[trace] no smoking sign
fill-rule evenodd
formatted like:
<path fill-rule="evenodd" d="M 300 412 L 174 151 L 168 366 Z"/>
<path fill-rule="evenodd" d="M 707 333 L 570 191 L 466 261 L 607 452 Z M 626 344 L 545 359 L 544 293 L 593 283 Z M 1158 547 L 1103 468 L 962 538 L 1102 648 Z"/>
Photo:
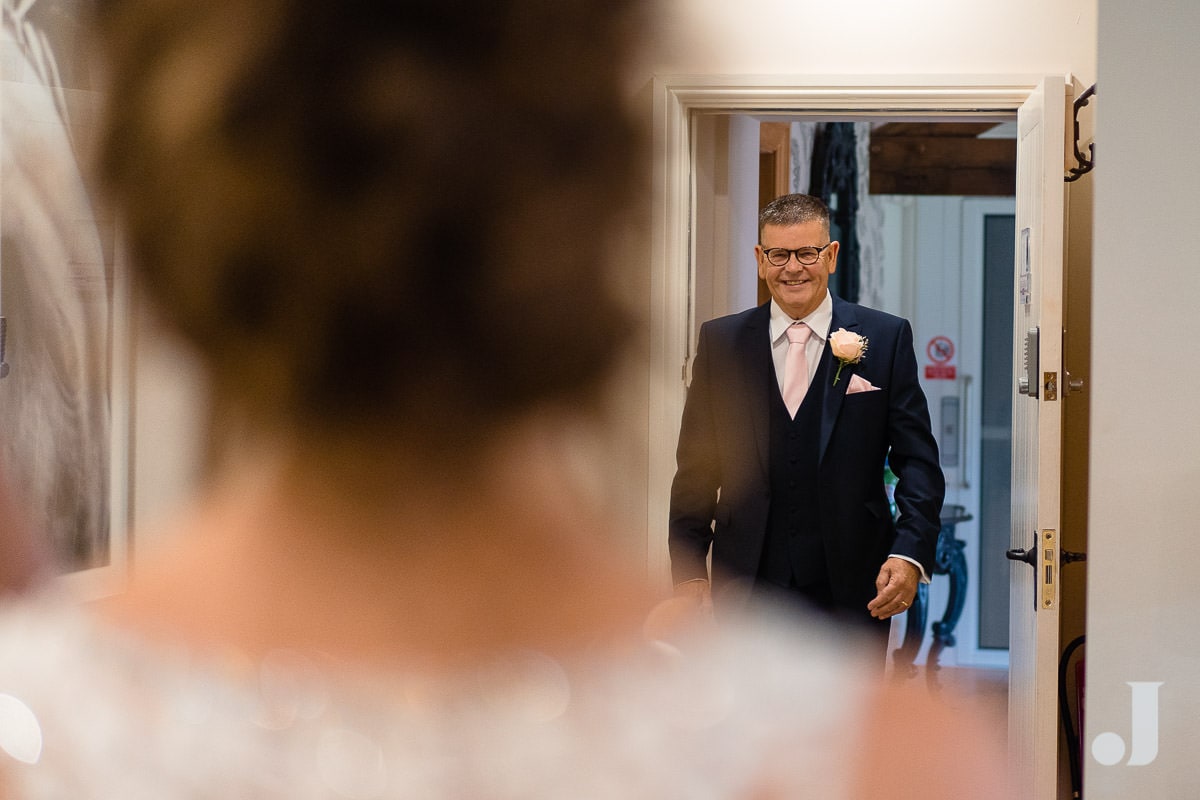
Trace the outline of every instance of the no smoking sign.
<path fill-rule="evenodd" d="M 951 363 L 955 353 L 954 342 L 948 337 L 939 335 L 932 338 L 926 348 L 926 354 L 931 363 L 925 366 L 925 379 L 947 379 L 952 380 L 956 378 L 956 366 Z"/>

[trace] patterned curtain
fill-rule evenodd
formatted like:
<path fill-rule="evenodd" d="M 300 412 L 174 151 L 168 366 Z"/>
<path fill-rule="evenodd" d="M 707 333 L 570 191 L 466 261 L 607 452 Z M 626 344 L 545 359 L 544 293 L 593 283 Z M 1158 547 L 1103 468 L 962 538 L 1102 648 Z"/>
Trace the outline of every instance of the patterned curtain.
<path fill-rule="evenodd" d="M 811 180 L 810 193 L 820 197 L 829 205 L 831 214 L 831 237 L 841 242 L 837 271 L 830 280 L 830 288 L 838 297 L 851 302 L 858 302 L 860 295 L 860 254 L 857 219 L 859 204 L 858 158 L 854 123 L 838 122 L 819 125 L 814 140 L 811 167 Z"/>

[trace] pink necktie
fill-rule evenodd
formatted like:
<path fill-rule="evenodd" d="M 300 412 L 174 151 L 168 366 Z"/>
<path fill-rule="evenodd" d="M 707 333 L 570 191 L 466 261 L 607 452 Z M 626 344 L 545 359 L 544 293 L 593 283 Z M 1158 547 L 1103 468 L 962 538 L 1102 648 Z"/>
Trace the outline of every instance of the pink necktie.
<path fill-rule="evenodd" d="M 813 331 L 804 323 L 790 325 L 786 331 L 789 342 L 789 347 L 786 355 L 782 396 L 790 417 L 794 417 L 804 398 L 808 385 L 808 364 L 806 356 L 806 343 Z"/>

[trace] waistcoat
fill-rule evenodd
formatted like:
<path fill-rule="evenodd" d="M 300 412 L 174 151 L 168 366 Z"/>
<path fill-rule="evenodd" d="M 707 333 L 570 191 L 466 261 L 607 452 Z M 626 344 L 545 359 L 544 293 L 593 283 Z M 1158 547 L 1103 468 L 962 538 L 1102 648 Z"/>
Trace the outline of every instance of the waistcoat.
<path fill-rule="evenodd" d="M 794 419 L 789 417 L 773 370 L 771 376 L 768 467 L 769 471 L 770 505 L 758 579 L 780 587 L 797 586 L 801 587 L 816 586 L 820 595 L 828 592 L 828 576 L 820 530 L 820 495 L 818 485 L 819 436 L 822 410 L 827 381 L 829 359 L 823 355 L 806 395 Z"/>

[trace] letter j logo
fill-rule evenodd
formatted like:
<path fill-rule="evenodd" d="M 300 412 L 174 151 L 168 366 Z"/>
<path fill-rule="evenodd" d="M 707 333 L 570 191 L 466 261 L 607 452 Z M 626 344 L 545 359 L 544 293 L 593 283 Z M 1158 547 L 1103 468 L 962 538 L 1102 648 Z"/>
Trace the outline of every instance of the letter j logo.
<path fill-rule="evenodd" d="M 1129 759 L 1125 763 L 1129 766 L 1142 766 L 1152 763 L 1157 757 L 1159 729 L 1158 716 L 1158 689 L 1164 682 L 1132 682 L 1126 682 L 1131 688 L 1131 742 Z M 1096 761 L 1105 766 L 1117 765 L 1124 758 L 1126 751 L 1126 741 L 1115 732 L 1105 732 L 1096 736 L 1092 743 L 1092 754 Z"/>

